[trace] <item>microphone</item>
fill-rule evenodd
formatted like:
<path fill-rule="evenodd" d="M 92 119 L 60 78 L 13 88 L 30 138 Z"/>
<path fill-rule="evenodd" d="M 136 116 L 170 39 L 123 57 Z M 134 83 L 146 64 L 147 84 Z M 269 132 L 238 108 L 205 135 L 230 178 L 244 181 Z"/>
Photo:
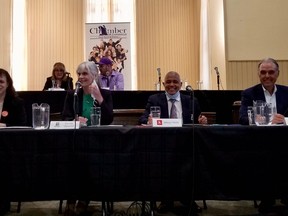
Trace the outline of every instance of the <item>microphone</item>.
<path fill-rule="evenodd" d="M 219 74 L 218 67 L 214 67 L 214 69 L 216 72 L 217 76 L 219 76 Z"/>
<path fill-rule="evenodd" d="M 157 71 L 159 82 L 161 82 L 161 75 L 160 68 L 157 68 Z"/>
<path fill-rule="evenodd" d="M 158 82 L 157 86 L 157 90 L 159 90 L 160 92 L 161 88 L 161 75 L 160 68 L 157 68 Z"/>
<path fill-rule="evenodd" d="M 216 70 L 217 78 L 217 85 L 219 91 L 220 89 L 220 77 L 219 79 L 220 75 L 218 69 L 218 67 L 214 67 L 215 72 Z"/>
<path fill-rule="evenodd" d="M 81 86 L 81 82 L 79 81 L 77 81 L 75 85 L 76 87 L 75 86 L 74 96 L 77 96 L 78 94 L 79 89 Z"/>
<path fill-rule="evenodd" d="M 186 91 L 191 92 L 193 92 L 193 89 L 191 85 L 187 85 L 186 87 Z"/>

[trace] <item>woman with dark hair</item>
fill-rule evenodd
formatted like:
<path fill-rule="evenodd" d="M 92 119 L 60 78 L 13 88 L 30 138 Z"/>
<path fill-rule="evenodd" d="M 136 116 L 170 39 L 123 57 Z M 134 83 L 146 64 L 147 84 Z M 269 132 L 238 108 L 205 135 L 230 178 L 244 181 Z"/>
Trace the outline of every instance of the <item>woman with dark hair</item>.
<path fill-rule="evenodd" d="M 27 124 L 27 120 L 26 113 L 23 100 L 17 96 L 15 89 L 13 85 L 13 81 L 9 73 L 5 70 L 1 68 L 0 69 L 0 122 L 0 127 L 11 126 L 23 126 Z"/>
<path fill-rule="evenodd" d="M 65 90 L 68 90 L 73 89 L 73 78 L 69 76 L 69 74 L 66 70 L 65 65 L 61 62 L 57 62 L 53 65 L 52 76 L 48 77 L 46 80 L 43 90 L 49 90 L 49 88 L 61 88 Z"/>
<path fill-rule="evenodd" d="M 1 68 L 0 69 L 0 127 L 13 126 L 22 126 L 26 125 L 26 119 L 27 119 L 23 100 L 18 97 L 16 93 L 15 89 L 13 85 L 13 81 L 11 77 L 7 71 Z M 2 197 L 6 197 L 9 195 L 6 196 L 5 192 L 1 191 L 2 195 L 0 199 L 0 215 L 3 215 L 10 210 L 10 201 L 7 199 Z M 8 178 L 3 177 L 1 182 L 5 184 L 5 181 L 10 181 L 6 179 Z M 4 192 L 4 196 L 3 195 Z"/>

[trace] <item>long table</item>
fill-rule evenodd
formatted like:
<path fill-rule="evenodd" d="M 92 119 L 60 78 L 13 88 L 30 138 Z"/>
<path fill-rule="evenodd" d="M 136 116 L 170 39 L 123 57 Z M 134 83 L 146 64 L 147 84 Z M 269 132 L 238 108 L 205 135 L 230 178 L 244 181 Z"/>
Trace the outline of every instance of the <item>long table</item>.
<path fill-rule="evenodd" d="M 145 200 L 159 200 L 168 199 L 175 200 L 202 199 L 222 199 L 226 200 L 245 199 L 249 200 L 260 199 L 266 196 L 277 198 L 288 193 L 287 183 L 288 179 L 288 146 L 283 141 L 288 130 L 288 126 L 270 127 L 227 125 L 212 126 L 189 125 L 179 128 L 160 128 L 127 126 L 123 127 L 109 126 L 102 126 L 98 128 L 83 128 L 74 130 L 0 129 L 0 168 L 1 172 L 0 197 L 5 197 L 15 201 L 71 199 L 109 200 L 118 201 Z"/>

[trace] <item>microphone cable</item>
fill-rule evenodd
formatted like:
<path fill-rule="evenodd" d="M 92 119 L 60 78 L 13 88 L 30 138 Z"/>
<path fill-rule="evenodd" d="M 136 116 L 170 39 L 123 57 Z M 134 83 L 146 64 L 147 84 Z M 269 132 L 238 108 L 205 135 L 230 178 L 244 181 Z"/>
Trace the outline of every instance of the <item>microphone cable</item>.
<path fill-rule="evenodd" d="M 195 109 L 194 92 L 192 86 L 188 85 L 186 87 L 186 91 L 190 92 L 190 101 L 192 108 L 191 120 L 192 122 L 192 185 L 191 198 L 190 205 L 189 209 L 188 216 L 192 216 L 195 199 L 195 161 L 196 161 L 195 156 Z"/>

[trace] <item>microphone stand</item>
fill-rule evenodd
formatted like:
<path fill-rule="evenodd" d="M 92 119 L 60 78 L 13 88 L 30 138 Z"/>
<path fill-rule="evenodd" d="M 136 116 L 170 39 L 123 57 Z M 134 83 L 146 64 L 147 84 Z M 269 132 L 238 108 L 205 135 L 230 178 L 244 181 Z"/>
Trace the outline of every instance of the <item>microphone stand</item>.
<path fill-rule="evenodd" d="M 157 90 L 161 91 L 161 73 L 160 68 L 157 68 L 158 79 L 158 83 Z"/>
<path fill-rule="evenodd" d="M 220 89 L 220 76 L 218 72 L 217 74 L 217 85 L 219 91 Z"/>
<path fill-rule="evenodd" d="M 192 189 L 191 200 L 190 207 L 188 215 L 191 216 L 193 216 L 193 209 L 195 200 L 194 196 L 195 190 L 195 155 L 195 111 L 194 104 L 195 106 L 194 99 L 194 91 L 193 88 L 190 92 L 191 103 L 192 109 L 191 119 L 192 123 L 192 158 Z"/>
<path fill-rule="evenodd" d="M 78 119 L 79 108 L 78 99 L 78 94 L 75 94 L 74 92 L 73 102 L 74 116 L 74 129 L 76 129 L 76 122 Z"/>
<path fill-rule="evenodd" d="M 68 72 L 66 72 L 67 80 L 66 79 L 67 83 L 68 86 L 67 87 L 68 89 L 66 90 L 70 90 L 71 89 L 70 82 L 71 76 L 70 78 L 70 73 Z"/>

